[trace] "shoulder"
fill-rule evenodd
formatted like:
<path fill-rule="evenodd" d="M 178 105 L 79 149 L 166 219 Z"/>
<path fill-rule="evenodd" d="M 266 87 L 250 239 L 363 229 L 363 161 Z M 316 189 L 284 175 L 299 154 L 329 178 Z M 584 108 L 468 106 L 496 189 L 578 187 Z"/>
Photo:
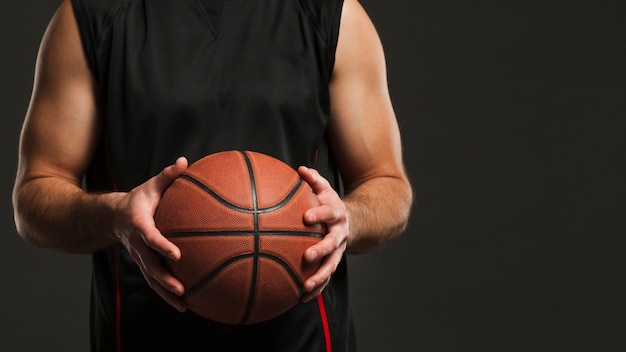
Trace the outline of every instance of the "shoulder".
<path fill-rule="evenodd" d="M 378 76 L 386 74 L 383 46 L 377 31 L 374 25 L 366 11 L 357 0 L 345 0 L 342 13 L 342 17 L 338 41 L 336 57 L 335 75 L 341 72 L 352 72 L 358 76 L 365 77 L 367 72 Z"/>

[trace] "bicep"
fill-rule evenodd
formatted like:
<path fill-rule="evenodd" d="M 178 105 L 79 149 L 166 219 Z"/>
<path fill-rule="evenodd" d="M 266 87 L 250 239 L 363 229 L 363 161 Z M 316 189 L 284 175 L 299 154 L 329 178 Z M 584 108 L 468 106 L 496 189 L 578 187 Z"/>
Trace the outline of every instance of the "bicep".
<path fill-rule="evenodd" d="M 92 156 L 98 140 L 99 124 L 97 106 L 97 87 L 87 63 L 81 43 L 71 4 L 66 0 L 51 20 L 42 40 L 37 60 L 32 96 L 22 129 L 19 154 L 18 181 L 25 181 L 29 179 L 50 176 L 63 178 L 75 183 L 79 182 Z"/>
<path fill-rule="evenodd" d="M 355 0 L 345 0 L 336 55 L 336 61 L 330 86 L 331 102 L 331 118 L 329 128 L 330 140 L 348 191 L 375 177 L 405 178 L 402 162 L 400 135 L 387 84 L 386 69 L 383 49 L 376 30 L 362 7 Z"/>

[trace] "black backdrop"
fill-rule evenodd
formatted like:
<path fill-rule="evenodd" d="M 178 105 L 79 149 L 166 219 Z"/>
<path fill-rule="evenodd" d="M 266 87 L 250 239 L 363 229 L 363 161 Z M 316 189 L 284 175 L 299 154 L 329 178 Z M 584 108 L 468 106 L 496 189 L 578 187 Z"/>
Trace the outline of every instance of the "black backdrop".
<path fill-rule="evenodd" d="M 362 0 L 377 27 L 386 48 L 391 92 L 403 133 L 405 157 L 417 198 L 408 232 L 390 246 L 365 256 L 351 257 L 353 311 L 356 319 L 361 351 L 622 351 L 626 349 L 626 215 L 626 139 L 626 4 L 622 1 L 545 1 Z M 88 258 L 31 248 L 19 240 L 13 225 L 10 195 L 15 170 L 18 134 L 30 94 L 35 57 L 39 40 L 59 0 L 3 1 L 0 5 L 0 82 L 2 165 L 0 176 L 1 280 L 0 351 L 86 351 L 88 347 L 88 295 L 90 263 Z"/>

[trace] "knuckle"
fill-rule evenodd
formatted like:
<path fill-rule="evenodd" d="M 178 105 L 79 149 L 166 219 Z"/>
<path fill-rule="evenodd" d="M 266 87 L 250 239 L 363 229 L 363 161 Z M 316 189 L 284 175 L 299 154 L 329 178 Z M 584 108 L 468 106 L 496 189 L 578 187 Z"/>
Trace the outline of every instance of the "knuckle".
<path fill-rule="evenodd" d="M 332 207 L 331 209 L 332 215 L 333 220 L 339 220 L 341 217 L 341 215 L 340 211 L 336 207 Z"/>

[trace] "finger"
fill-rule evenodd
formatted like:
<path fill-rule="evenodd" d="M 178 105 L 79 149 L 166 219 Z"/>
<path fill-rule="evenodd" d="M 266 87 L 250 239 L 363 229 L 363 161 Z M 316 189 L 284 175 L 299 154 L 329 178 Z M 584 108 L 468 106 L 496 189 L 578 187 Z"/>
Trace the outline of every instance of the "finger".
<path fill-rule="evenodd" d="M 161 233 L 156 227 L 153 217 L 147 216 L 136 219 L 134 224 L 138 230 L 146 245 L 160 254 L 174 261 L 178 261 L 181 257 L 181 253 L 179 248 L 165 237 Z"/>
<path fill-rule="evenodd" d="M 152 288 L 169 304 L 182 313 L 187 310 L 187 305 L 183 299 L 179 296 L 169 291 L 159 284 L 158 281 L 151 277 L 144 274 L 149 285 Z"/>
<path fill-rule="evenodd" d="M 340 220 L 344 217 L 342 210 L 334 206 L 328 205 L 322 205 L 307 210 L 304 214 L 304 219 L 305 223 L 309 224 L 324 223 L 332 223 L 336 222 Z"/>
<path fill-rule="evenodd" d="M 311 300 L 320 295 L 330 282 L 331 278 L 339 264 L 345 251 L 345 246 L 344 246 L 330 256 L 326 258 L 325 262 L 315 274 L 305 281 L 303 286 L 305 294 L 302 298 L 302 301 L 306 303 Z"/>
<path fill-rule="evenodd" d="M 331 188 L 330 183 L 326 179 L 321 176 L 317 170 L 303 166 L 298 167 L 298 172 L 302 179 L 308 183 L 316 194 L 322 193 L 322 192 Z"/>
<path fill-rule="evenodd" d="M 345 243 L 337 250 L 325 258 L 317 272 L 310 277 L 306 280 L 303 286 L 305 292 L 311 292 L 313 291 L 333 274 L 338 266 L 342 258 L 345 251 Z"/>
<path fill-rule="evenodd" d="M 167 270 L 161 263 L 157 255 L 152 252 L 148 252 L 144 254 L 138 253 L 139 258 L 137 260 L 140 265 L 141 271 L 149 286 L 167 302 L 180 312 L 184 312 L 187 308 L 187 305 L 181 297 L 184 293 L 184 287 L 182 283 L 172 275 Z"/>
<path fill-rule="evenodd" d="M 346 245 L 347 237 L 347 233 L 340 233 L 341 229 L 334 228 L 320 241 L 306 249 L 304 254 L 304 258 L 306 261 L 311 263 L 325 257 L 339 248 Z"/>
<path fill-rule="evenodd" d="M 331 278 L 330 276 L 322 283 L 323 284 L 318 286 L 311 292 L 306 294 L 301 298 L 302 302 L 306 303 L 314 299 L 322 293 L 323 291 L 328 285 L 330 282 Z"/>
<path fill-rule="evenodd" d="M 163 290 L 167 290 L 171 294 L 178 296 L 182 296 L 185 290 L 184 285 L 167 270 L 163 265 L 158 255 L 146 247 L 136 246 L 129 251 L 131 255 L 139 266 L 144 276 L 152 288 L 156 291 L 161 291 L 161 296 Z"/>
<path fill-rule="evenodd" d="M 182 296 L 185 290 L 184 285 L 167 270 L 155 256 L 155 258 L 146 267 L 146 269 L 152 279 L 158 283 L 160 288 L 166 289 L 168 291 L 172 294 L 178 296 Z"/>
<path fill-rule="evenodd" d="M 179 157 L 175 162 L 175 163 L 165 168 L 157 175 L 153 177 L 150 181 L 154 184 L 155 190 L 161 194 L 165 191 L 170 184 L 186 170 L 188 166 L 188 160 L 184 157 Z"/>

